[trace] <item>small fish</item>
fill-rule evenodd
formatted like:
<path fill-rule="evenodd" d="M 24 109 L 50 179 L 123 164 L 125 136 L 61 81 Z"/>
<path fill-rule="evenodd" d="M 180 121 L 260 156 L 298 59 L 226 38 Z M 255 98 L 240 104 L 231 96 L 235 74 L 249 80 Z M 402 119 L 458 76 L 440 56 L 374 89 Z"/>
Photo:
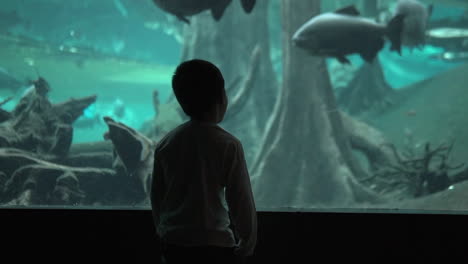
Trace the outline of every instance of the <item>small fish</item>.
<path fill-rule="evenodd" d="M 324 13 L 314 17 L 307 22 L 298 29 L 293 36 L 293 44 L 298 47 L 306 50 L 312 55 L 332 57 L 337 58 L 340 63 L 345 64 L 351 64 L 345 55 L 358 54 L 367 62 L 371 63 L 383 47 L 385 42 L 384 37 L 388 37 L 391 42 L 391 50 L 398 52 L 401 56 L 401 33 L 403 30 L 403 23 L 404 15 L 398 15 L 392 18 L 388 25 L 379 24 L 372 20 L 361 17 L 359 11 L 352 5 L 338 10 L 332 13 Z"/>
<path fill-rule="evenodd" d="M 176 16 L 180 20 L 188 24 L 191 24 L 187 17 L 200 13 L 206 10 L 211 10 L 212 17 L 217 21 L 219 21 L 223 15 L 225 10 L 233 0 L 166 0 L 153 0 L 156 6 L 157 6 L 163 10 Z M 255 5 L 256 0 L 241 0 L 242 7 L 246 13 L 251 13 Z"/>
<path fill-rule="evenodd" d="M 426 42 L 426 32 L 427 26 L 429 19 L 432 14 L 433 10 L 433 5 L 426 6 L 420 2 L 416 0 L 399 0 L 396 7 L 394 15 L 404 15 L 404 26 L 402 34 L 402 45 L 406 46 L 410 48 L 421 48 Z"/>

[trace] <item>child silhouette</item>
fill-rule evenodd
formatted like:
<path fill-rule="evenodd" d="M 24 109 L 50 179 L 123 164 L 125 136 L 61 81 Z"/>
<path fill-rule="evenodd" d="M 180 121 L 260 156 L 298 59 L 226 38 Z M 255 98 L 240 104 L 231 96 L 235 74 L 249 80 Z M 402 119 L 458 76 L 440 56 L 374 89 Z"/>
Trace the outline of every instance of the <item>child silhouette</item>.
<path fill-rule="evenodd" d="M 187 262 L 196 263 L 237 263 L 253 253 L 257 237 L 257 225 L 256 210 L 242 145 L 238 139 L 217 125 L 223 120 L 227 108 L 228 102 L 224 86 L 224 79 L 219 69 L 208 61 L 196 59 L 184 62 L 177 67 L 172 80 L 173 91 L 184 112 L 189 116 L 190 120 L 170 131 L 158 144 L 155 151 L 153 177 L 151 187 L 151 204 L 156 230 L 161 240 L 163 262 L 170 264 Z"/>

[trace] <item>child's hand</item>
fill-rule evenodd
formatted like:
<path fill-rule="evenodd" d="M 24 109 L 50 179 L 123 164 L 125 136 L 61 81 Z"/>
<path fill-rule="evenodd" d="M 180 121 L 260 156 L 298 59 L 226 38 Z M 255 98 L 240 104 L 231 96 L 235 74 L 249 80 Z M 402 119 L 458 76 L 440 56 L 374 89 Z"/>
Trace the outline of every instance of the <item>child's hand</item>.
<path fill-rule="evenodd" d="M 234 253 L 235 261 L 234 263 L 238 264 L 242 264 L 246 263 L 246 256 L 241 255 L 239 251 L 239 247 L 237 245 L 234 249 Z"/>
<path fill-rule="evenodd" d="M 236 254 L 235 261 L 234 263 L 239 264 L 244 264 L 248 262 L 246 262 L 246 258 L 245 256 L 237 255 Z"/>

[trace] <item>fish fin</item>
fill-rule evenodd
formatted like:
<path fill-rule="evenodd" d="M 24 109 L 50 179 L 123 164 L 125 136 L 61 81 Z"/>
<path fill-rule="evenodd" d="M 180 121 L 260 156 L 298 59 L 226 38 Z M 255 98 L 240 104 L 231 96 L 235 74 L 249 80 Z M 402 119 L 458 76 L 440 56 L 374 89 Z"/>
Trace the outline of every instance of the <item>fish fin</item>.
<path fill-rule="evenodd" d="M 361 58 L 366 61 L 366 62 L 371 64 L 374 61 L 377 54 L 378 53 L 364 52 L 362 53 L 360 53 Z"/>
<path fill-rule="evenodd" d="M 211 10 L 212 15 L 215 21 L 219 21 L 223 15 L 224 13 L 224 12 L 229 4 L 229 2 L 224 3 L 226 4 L 221 4 L 214 7 Z"/>
<path fill-rule="evenodd" d="M 346 64 L 350 65 L 351 64 L 350 60 L 343 55 L 339 55 L 335 57 L 337 58 L 336 59 L 342 64 Z"/>
<path fill-rule="evenodd" d="M 190 20 L 189 20 L 185 17 L 181 15 L 176 15 L 177 18 L 185 23 L 190 25 Z"/>
<path fill-rule="evenodd" d="M 387 26 L 386 34 L 390 40 L 391 44 L 391 46 L 390 50 L 392 51 L 396 51 L 401 55 L 402 38 L 402 34 L 404 25 L 404 21 L 405 15 L 401 14 L 394 16 L 390 21 Z"/>
<path fill-rule="evenodd" d="M 243 8 L 246 13 L 251 13 L 251 12 L 253 9 L 256 3 L 256 0 L 241 0 L 241 4 Z"/>
<path fill-rule="evenodd" d="M 368 48 L 358 54 L 362 57 L 360 58 L 364 59 L 367 63 L 373 63 L 378 53 L 383 49 L 385 42 L 383 38 L 378 38 L 376 39 L 371 39 L 367 41 L 368 45 Z"/>
<path fill-rule="evenodd" d="M 339 14 L 355 16 L 359 16 L 360 14 L 360 13 L 354 5 L 351 5 L 344 7 L 333 12 Z"/>

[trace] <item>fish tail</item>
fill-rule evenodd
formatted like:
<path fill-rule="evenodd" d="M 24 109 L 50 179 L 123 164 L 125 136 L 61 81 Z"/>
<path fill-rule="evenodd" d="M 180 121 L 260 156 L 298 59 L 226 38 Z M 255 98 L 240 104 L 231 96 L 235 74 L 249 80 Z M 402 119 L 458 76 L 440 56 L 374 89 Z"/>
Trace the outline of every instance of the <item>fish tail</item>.
<path fill-rule="evenodd" d="M 401 55 L 402 38 L 402 34 L 404 25 L 404 20 L 405 16 L 403 14 L 399 14 L 399 15 L 394 16 L 387 25 L 386 34 L 390 40 L 391 44 L 391 46 L 390 50 L 392 51 L 396 51 Z"/>
<path fill-rule="evenodd" d="M 243 8 L 246 13 L 251 13 L 251 12 L 253 9 L 256 3 L 256 0 L 241 0 L 241 3 Z"/>

